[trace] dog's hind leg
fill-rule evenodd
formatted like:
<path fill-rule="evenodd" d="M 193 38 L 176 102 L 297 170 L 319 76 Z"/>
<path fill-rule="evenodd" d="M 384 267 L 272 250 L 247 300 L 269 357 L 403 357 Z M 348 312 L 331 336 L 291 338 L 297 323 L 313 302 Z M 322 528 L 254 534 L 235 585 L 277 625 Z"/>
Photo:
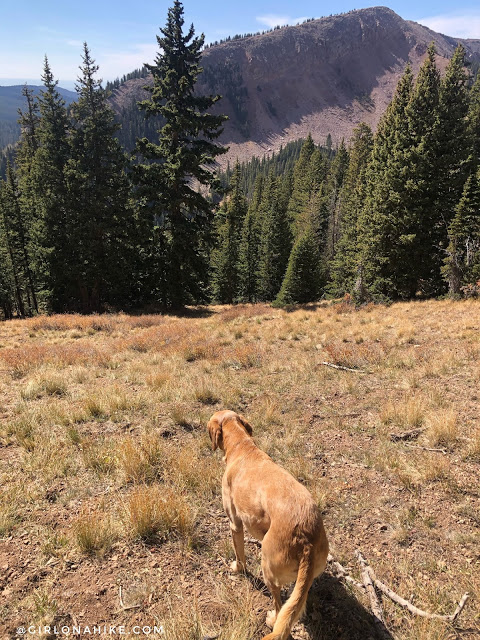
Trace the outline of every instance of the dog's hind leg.
<path fill-rule="evenodd" d="M 281 589 L 274 581 L 274 577 L 271 571 L 271 569 L 263 554 L 262 555 L 262 571 L 265 583 L 273 597 L 275 609 L 268 612 L 266 619 L 266 624 L 272 629 L 274 625 L 278 614 L 282 606 L 281 595 Z"/>
<path fill-rule="evenodd" d="M 245 571 L 246 565 L 244 546 L 244 533 L 242 521 L 239 519 L 233 522 L 230 522 L 232 537 L 236 560 L 230 565 L 232 569 L 235 573 Z"/>

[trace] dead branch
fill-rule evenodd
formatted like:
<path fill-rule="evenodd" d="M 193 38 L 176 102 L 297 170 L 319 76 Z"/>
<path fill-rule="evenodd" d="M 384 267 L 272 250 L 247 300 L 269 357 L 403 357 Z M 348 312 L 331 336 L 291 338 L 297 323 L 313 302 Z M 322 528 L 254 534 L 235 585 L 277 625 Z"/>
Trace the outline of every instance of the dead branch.
<path fill-rule="evenodd" d="M 321 365 L 326 366 L 345 371 L 360 373 L 365 374 L 363 373 L 368 373 L 367 371 L 358 369 L 350 368 L 325 361 L 324 361 L 320 363 Z"/>
<path fill-rule="evenodd" d="M 345 581 L 364 591 L 365 591 L 365 585 L 357 581 L 349 575 L 345 567 L 335 560 L 331 554 L 329 554 L 327 561 L 330 562 L 334 571 L 334 574 L 337 578 Z"/>
<path fill-rule="evenodd" d="M 335 576 L 340 580 L 346 581 L 364 592 L 368 591 L 363 574 L 364 569 L 368 572 L 371 581 L 376 588 L 388 597 L 394 602 L 414 614 L 425 618 L 442 620 L 453 624 L 457 619 L 463 610 L 469 597 L 469 592 L 465 593 L 462 597 L 453 613 L 444 615 L 440 614 L 430 613 L 420 609 L 407 600 L 400 596 L 377 578 L 375 572 L 365 559 L 361 552 L 357 550 L 356 554 L 359 561 L 362 565 L 362 579 L 364 579 L 364 584 L 360 583 L 350 576 L 347 569 L 334 559 L 332 555 L 328 555 L 328 561 L 331 565 Z M 380 621 L 384 624 L 381 618 L 377 618 L 377 616 L 374 612 L 375 619 Z M 385 626 L 381 632 L 385 633 Z"/>
<path fill-rule="evenodd" d="M 390 439 L 394 442 L 398 441 L 413 440 L 418 438 L 419 436 L 425 429 L 415 429 L 400 433 L 390 433 Z"/>
<path fill-rule="evenodd" d="M 407 600 L 400 596 L 377 578 L 373 569 L 367 562 L 361 552 L 357 550 L 356 555 L 362 565 L 368 573 L 371 580 L 376 588 L 397 604 L 408 610 L 414 614 L 425 618 L 442 620 L 453 624 L 462 612 L 469 597 L 468 592 L 463 595 L 453 614 L 440 614 L 430 613 L 420 609 Z M 340 565 L 342 571 L 346 574 L 347 570 Z M 343 576 L 339 576 L 341 580 Z"/>
<path fill-rule="evenodd" d="M 361 574 L 364 586 L 369 598 L 374 620 L 380 635 L 383 638 L 389 638 L 391 637 L 386 628 L 381 601 L 377 594 L 369 571 L 367 563 L 361 552 L 357 550 L 356 555 L 361 568 Z"/>
<path fill-rule="evenodd" d="M 447 450 L 443 448 L 432 448 L 418 445 L 414 445 L 407 443 L 404 445 L 410 448 L 418 449 L 431 452 L 436 452 L 441 453 L 445 455 L 447 455 Z"/>

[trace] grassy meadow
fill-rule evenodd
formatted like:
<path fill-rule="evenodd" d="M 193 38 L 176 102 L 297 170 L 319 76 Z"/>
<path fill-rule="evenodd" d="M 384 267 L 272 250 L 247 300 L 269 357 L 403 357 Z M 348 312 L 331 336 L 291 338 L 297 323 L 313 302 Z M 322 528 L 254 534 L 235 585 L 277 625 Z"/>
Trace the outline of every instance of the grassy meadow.
<path fill-rule="evenodd" d="M 232 576 L 227 568 L 233 553 L 221 501 L 222 459 L 212 452 L 205 425 L 215 409 L 229 408 L 242 412 L 252 425 L 257 443 L 308 487 L 322 509 L 333 556 L 359 577 L 354 552 L 360 548 L 381 580 L 417 606 L 436 613 L 452 613 L 464 592 L 472 594 L 455 628 L 443 622 L 416 617 L 384 599 L 387 626 L 393 638 L 403 640 L 441 640 L 480 637 L 480 302 L 469 300 L 415 302 L 355 309 L 347 303 L 314 305 L 289 311 L 262 305 L 193 309 L 184 317 L 168 315 L 46 316 L 0 323 L 0 638 L 16 638 L 16 627 L 32 625 L 164 625 L 166 640 L 257 640 L 268 631 L 263 622 L 271 601 L 260 580 L 259 545 L 247 536 L 246 552 L 251 576 Z M 306 618 L 293 630 L 295 640 L 364 640 L 377 637 L 366 597 L 341 583 L 328 572 L 312 586 Z M 397 436 L 417 430 L 409 441 Z M 331 368 L 324 361 L 354 370 Z"/>

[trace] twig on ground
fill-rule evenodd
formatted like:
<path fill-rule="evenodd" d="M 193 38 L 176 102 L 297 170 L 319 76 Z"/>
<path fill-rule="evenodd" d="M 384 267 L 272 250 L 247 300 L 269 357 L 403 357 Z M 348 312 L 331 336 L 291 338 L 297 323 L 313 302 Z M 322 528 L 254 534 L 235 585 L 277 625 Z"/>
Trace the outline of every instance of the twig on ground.
<path fill-rule="evenodd" d="M 374 587 L 391 599 L 392 601 L 416 615 L 427 618 L 445 621 L 453 624 L 457 619 L 463 610 L 469 597 L 468 592 L 463 595 L 456 608 L 453 614 L 439 614 L 427 612 L 413 605 L 411 601 L 404 599 L 378 579 L 374 571 L 365 559 L 361 552 L 357 550 L 356 555 L 362 567 L 362 576 L 364 583 L 362 584 L 358 582 L 349 575 L 348 570 L 339 563 L 329 554 L 328 560 L 331 564 L 337 577 L 353 585 L 364 592 L 366 591 L 370 593 L 365 582 L 364 572 L 368 573 L 370 580 Z M 382 618 L 377 617 L 376 613 L 374 612 L 375 619 L 383 622 Z M 378 602 L 378 596 L 376 598 Z"/>
<path fill-rule="evenodd" d="M 383 610 L 380 598 L 379 598 L 372 581 L 371 575 L 368 569 L 368 565 L 365 559 L 359 550 L 357 550 L 356 555 L 361 568 L 361 574 L 364 586 L 369 598 L 372 611 L 377 629 L 381 637 L 386 639 L 391 637 L 385 625 Z"/>
<path fill-rule="evenodd" d="M 326 366 L 345 371 L 353 372 L 358 373 L 368 373 L 368 371 L 358 369 L 350 368 L 325 361 L 324 361 L 320 363 L 321 365 Z"/>
<path fill-rule="evenodd" d="M 406 443 L 404 445 L 410 448 L 418 449 L 431 452 L 436 452 L 441 453 L 445 455 L 447 455 L 447 450 L 443 448 L 432 448 L 418 445 L 414 445 Z"/>

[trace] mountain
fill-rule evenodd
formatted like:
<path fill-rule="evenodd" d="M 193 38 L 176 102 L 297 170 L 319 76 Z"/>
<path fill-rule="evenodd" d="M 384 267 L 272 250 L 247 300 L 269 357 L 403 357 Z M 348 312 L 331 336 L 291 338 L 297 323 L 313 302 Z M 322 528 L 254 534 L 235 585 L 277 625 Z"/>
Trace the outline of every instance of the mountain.
<path fill-rule="evenodd" d="M 25 85 L 13 85 L 11 86 L 0 86 L 0 149 L 8 144 L 12 144 L 18 139 L 20 132 L 20 128 L 17 122 L 18 118 L 18 109 L 24 109 L 26 105 L 25 99 L 22 95 L 22 91 Z M 76 99 L 77 95 L 74 91 L 72 91 L 58 87 L 59 92 L 68 105 Z M 42 86 L 28 85 L 26 86 L 38 94 L 43 87 Z"/>
<path fill-rule="evenodd" d="M 437 47 L 439 67 L 443 70 L 459 41 L 465 46 L 469 62 L 477 66 L 480 62 L 480 40 L 462 40 L 437 33 L 417 23 L 405 20 L 386 7 L 375 7 L 309 21 L 299 25 L 280 28 L 267 33 L 232 40 L 207 48 L 202 57 L 204 72 L 199 78 L 199 91 L 224 95 L 217 108 L 229 116 L 221 142 L 230 146 L 230 151 L 221 161 L 243 160 L 275 150 L 289 141 L 304 137 L 310 132 L 317 143 L 324 143 L 329 133 L 336 144 L 343 138 L 348 139 L 358 122 L 364 121 L 375 127 L 390 100 L 408 59 L 416 72 L 425 56 L 429 43 L 434 41 Z M 113 94 L 111 102 L 125 128 L 125 145 L 130 146 L 142 122 L 134 104 L 147 94 L 141 89 L 149 80 L 139 78 L 126 81 Z"/>

